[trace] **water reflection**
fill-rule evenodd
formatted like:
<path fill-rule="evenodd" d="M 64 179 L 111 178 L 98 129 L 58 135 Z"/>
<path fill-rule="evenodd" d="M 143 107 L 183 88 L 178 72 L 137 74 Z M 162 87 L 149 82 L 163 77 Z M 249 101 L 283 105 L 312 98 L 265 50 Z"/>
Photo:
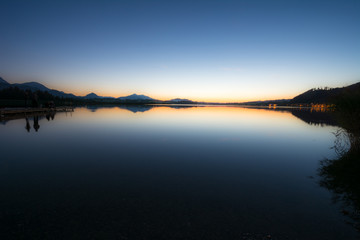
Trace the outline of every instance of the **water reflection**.
<path fill-rule="evenodd" d="M 151 110 L 153 107 L 154 106 L 146 105 L 119 105 L 121 106 L 117 106 L 121 109 L 125 109 L 131 112 L 136 113 L 140 112 L 141 113 Z"/>
<path fill-rule="evenodd" d="M 348 223 L 355 227 L 360 232 L 360 125 L 358 124 L 360 121 L 359 113 L 348 113 L 346 114 L 339 114 L 338 118 L 342 128 L 339 128 L 334 134 L 336 137 L 333 148 L 337 156 L 335 159 L 326 159 L 321 162 L 321 166 L 319 170 L 319 174 L 321 178 L 320 185 L 333 193 L 333 202 L 341 204 L 341 211 L 348 219 Z"/>
<path fill-rule="evenodd" d="M 31 128 L 29 121 L 29 120 L 26 116 L 25 120 L 26 118 L 26 124 L 25 128 L 29 133 Z"/>
<path fill-rule="evenodd" d="M 311 125 L 324 127 L 325 126 L 338 126 L 338 124 L 334 116 L 334 113 L 329 111 L 328 112 L 322 111 L 312 111 L 312 109 L 294 109 L 290 111 L 294 116 L 298 118 Z"/>
<path fill-rule="evenodd" d="M 322 107 L 320 111 L 316 108 L 307 108 L 287 107 L 272 107 L 265 110 L 271 111 L 275 111 L 286 112 L 290 113 L 297 118 L 309 124 L 310 125 L 323 127 L 328 126 L 337 126 L 339 125 L 333 111 L 325 111 Z M 260 108 L 258 109 L 262 109 L 264 108 Z"/>
<path fill-rule="evenodd" d="M 250 107 L 240 106 L 221 106 L 221 105 L 217 107 L 223 107 L 238 109 L 255 109 L 271 111 L 278 112 L 290 113 L 294 116 L 311 125 L 323 127 L 326 126 L 338 126 L 337 122 L 332 111 L 319 111 L 315 108 L 295 108 L 289 107 L 281 108 L 283 107 L 271 108 Z M 180 109 L 186 109 L 202 107 L 209 107 L 205 105 L 194 105 L 182 104 L 172 105 L 160 104 L 158 105 L 120 105 L 116 106 L 112 105 L 109 106 L 105 105 L 93 105 L 85 107 L 91 111 L 91 112 L 95 112 L 99 109 L 115 109 L 115 108 L 127 110 L 134 113 L 143 113 L 151 110 L 157 108 Z M 218 106 L 211 106 L 216 107 Z"/>
<path fill-rule="evenodd" d="M 0 190 L 2 194 L 0 201 L 0 239 L 77 239 L 81 238 L 108 239 L 268 239 L 306 239 L 353 239 L 352 228 L 344 223 L 341 215 L 332 208 L 328 192 L 307 176 L 316 174 L 319 159 L 323 156 L 331 157 L 329 147 L 332 143 L 334 127 L 327 127 L 323 117 L 307 113 L 294 117 L 295 109 L 260 109 L 225 106 L 197 107 L 192 106 L 137 106 L 76 108 L 72 119 L 65 119 L 67 113 L 58 113 L 54 125 L 51 116 L 38 116 L 37 123 L 40 127 L 38 134 L 27 134 L 27 124 L 33 129 L 35 116 L 12 121 L 6 126 L 0 126 L 1 157 L 0 164 Z M 324 127 L 313 126 L 312 122 L 322 122 Z"/>
<path fill-rule="evenodd" d="M 202 107 L 200 106 L 186 105 L 170 105 L 165 107 L 168 107 L 176 109 L 187 109 L 195 107 Z"/>
<path fill-rule="evenodd" d="M 36 132 L 39 130 L 40 126 L 38 122 L 39 120 L 39 116 L 34 116 L 34 125 L 33 126 Z"/>
<path fill-rule="evenodd" d="M 217 108 L 222 109 L 227 108 L 227 110 L 236 111 L 241 111 L 245 109 L 250 109 L 256 110 L 256 109 L 264 111 L 274 112 L 291 113 L 292 115 L 310 125 L 318 126 L 322 127 L 327 126 L 338 126 L 337 120 L 333 112 L 315 111 L 309 108 L 283 108 L 279 107 L 275 108 L 260 108 L 254 107 L 232 106 L 212 106 L 213 110 Z M 169 105 L 163 104 L 165 105 L 120 105 L 116 106 L 112 105 L 90 105 L 85 107 L 91 112 L 94 113 L 99 110 L 104 110 L 114 112 L 118 109 L 126 110 L 133 113 L 144 113 L 156 109 L 167 109 L 184 110 L 203 107 L 202 108 L 210 107 L 209 106 L 199 105 Z M 40 128 L 39 120 L 45 117 L 41 115 L 29 115 L 29 116 L 25 116 L 26 124 L 25 128 L 29 133 L 31 128 L 29 121 L 29 118 L 33 118 L 33 127 L 37 133 Z M 52 111 L 45 115 L 46 118 L 48 121 L 56 119 L 55 118 L 56 111 Z M 18 119 L 23 117 L 21 116 L 16 116 L 8 118 L 2 120 L 1 124 L 5 125 L 9 121 Z M 65 112 L 66 117 L 67 116 L 68 112 Z M 69 114 L 72 116 L 72 113 Z"/>
<path fill-rule="evenodd" d="M 54 111 L 51 112 L 48 112 L 48 113 L 44 115 L 46 116 L 42 115 L 34 115 L 32 116 L 33 120 L 33 127 L 36 133 L 37 132 L 38 132 L 40 128 L 40 126 L 39 121 L 45 118 L 49 121 L 55 119 L 55 116 L 56 112 Z M 31 117 L 27 116 L 25 118 L 26 123 L 25 128 L 28 131 L 26 132 L 30 132 L 31 128 L 30 122 L 29 118 Z M 14 118 L 13 120 L 15 120 Z"/>
<path fill-rule="evenodd" d="M 50 112 L 49 111 L 46 115 L 46 119 L 49 121 L 51 120 L 49 119 L 54 120 L 56 112 L 54 111 Z"/>
<path fill-rule="evenodd" d="M 111 105 L 89 105 L 85 107 L 92 112 L 96 112 L 99 109 L 113 109 L 117 108 L 127 110 L 134 113 L 143 113 L 149 111 L 154 108 L 165 107 L 165 108 L 180 109 L 187 109 L 195 107 L 201 107 L 198 105 L 194 105 L 174 104 L 170 105 L 166 104 L 148 105 L 126 104 L 128 105 L 115 105 L 117 106 Z"/>

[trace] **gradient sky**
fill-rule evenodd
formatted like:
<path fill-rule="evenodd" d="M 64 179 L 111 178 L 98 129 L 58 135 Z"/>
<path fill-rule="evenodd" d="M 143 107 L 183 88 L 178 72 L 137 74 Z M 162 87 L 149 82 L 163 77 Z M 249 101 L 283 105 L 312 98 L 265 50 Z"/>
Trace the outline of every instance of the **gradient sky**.
<path fill-rule="evenodd" d="M 51 88 L 82 95 L 94 92 L 99 95 L 116 97 L 137 93 L 164 100 L 177 97 L 208 101 L 239 101 L 290 98 L 312 87 L 340 87 L 360 81 L 360 0 L 322 1 L 269 1 L 246 0 L 230 1 L 114 1 L 93 1 L 89 0 L 77 1 L 1 1 L 0 3 L 0 76 L 11 83 L 37 81 Z"/>

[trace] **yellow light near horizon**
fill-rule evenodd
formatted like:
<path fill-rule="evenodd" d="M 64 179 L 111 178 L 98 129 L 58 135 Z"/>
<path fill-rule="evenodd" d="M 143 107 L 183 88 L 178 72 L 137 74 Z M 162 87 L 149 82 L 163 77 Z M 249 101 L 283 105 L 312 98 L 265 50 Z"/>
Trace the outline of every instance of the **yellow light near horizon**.
<path fill-rule="evenodd" d="M 142 112 L 134 113 L 124 108 L 118 106 L 110 107 L 101 107 L 96 109 L 95 111 L 101 113 L 101 117 L 117 117 L 136 116 L 141 117 L 141 115 L 145 115 L 149 116 L 154 115 L 158 116 L 161 115 L 177 115 L 177 119 L 192 117 L 201 116 L 201 118 L 207 117 L 210 119 L 219 118 L 239 118 L 250 117 L 255 119 L 259 119 L 265 117 L 270 121 L 271 119 L 282 118 L 286 115 L 292 115 L 291 113 L 285 112 L 276 111 L 269 109 L 250 108 L 238 106 L 200 106 L 178 106 L 181 108 L 173 108 L 177 105 L 174 105 L 171 107 L 167 105 L 149 105 L 149 110 Z M 78 108 L 77 111 L 82 111 L 82 116 L 89 117 L 93 114 L 91 109 L 83 108 Z"/>

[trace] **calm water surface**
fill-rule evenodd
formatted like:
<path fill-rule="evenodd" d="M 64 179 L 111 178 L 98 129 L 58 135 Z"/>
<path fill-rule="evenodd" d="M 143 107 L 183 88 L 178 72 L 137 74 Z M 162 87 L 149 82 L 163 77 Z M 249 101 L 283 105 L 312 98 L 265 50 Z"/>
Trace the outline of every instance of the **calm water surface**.
<path fill-rule="evenodd" d="M 220 106 L 183 108 L 130 106 L 106 108 L 78 108 L 72 113 L 57 113 L 53 119 L 40 116 L 38 132 L 34 128 L 34 117 L 28 119 L 31 129 L 27 130 L 25 119 L 7 121 L 0 125 L 0 154 L 0 239 L 262 239 L 266 237 L 274 239 L 357 239 L 358 234 L 346 221 L 337 204 L 332 203 L 332 195 L 318 184 L 319 162 L 325 158 L 335 158 L 335 153 L 331 148 L 334 144 L 334 133 L 339 128 L 332 123 L 312 124 L 310 112 L 305 116 L 285 111 Z"/>

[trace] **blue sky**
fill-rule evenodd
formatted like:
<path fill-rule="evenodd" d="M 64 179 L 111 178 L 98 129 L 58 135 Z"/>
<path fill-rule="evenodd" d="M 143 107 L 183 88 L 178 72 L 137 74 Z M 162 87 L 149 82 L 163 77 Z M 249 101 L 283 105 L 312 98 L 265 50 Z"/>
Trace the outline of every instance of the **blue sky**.
<path fill-rule="evenodd" d="M 0 76 L 11 82 L 39 81 L 49 87 L 81 95 L 94 92 L 100 95 L 122 96 L 134 93 L 144 94 L 161 99 L 180 97 L 196 100 L 225 101 L 239 101 L 290 98 L 312 87 L 326 86 L 333 87 L 348 85 L 360 81 L 360 1 L 249 1 L 45 1 L 19 1 L 13 0 L 0 2 Z"/>

